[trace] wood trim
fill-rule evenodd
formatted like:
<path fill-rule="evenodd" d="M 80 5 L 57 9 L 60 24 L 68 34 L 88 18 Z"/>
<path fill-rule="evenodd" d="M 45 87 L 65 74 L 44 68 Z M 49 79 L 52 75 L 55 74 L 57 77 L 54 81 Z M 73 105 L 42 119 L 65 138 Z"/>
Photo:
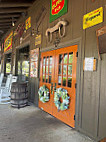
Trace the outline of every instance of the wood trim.
<path fill-rule="evenodd" d="M 32 3 L 26 3 L 28 2 L 22 3 L 18 3 L 14 2 L 16 3 L 11 2 L 13 3 L 7 2 L 3 3 L 5 2 L 1 2 L 0 4 L 0 8 L 4 8 L 13 7 L 28 7 L 32 6 Z"/>
<path fill-rule="evenodd" d="M 57 45 L 59 46 L 55 47 L 54 45 L 46 47 L 47 48 L 41 49 L 40 48 L 40 52 L 44 52 L 58 49 L 70 46 L 77 44 L 78 46 L 80 43 L 82 38 L 76 38 L 78 39 L 74 39 L 66 42 L 63 42 Z"/>
<path fill-rule="evenodd" d="M 22 12 L 26 12 L 27 9 L 25 8 L 11 8 L 9 9 L 2 9 L 0 10 L 0 14 L 1 14 L 5 13 L 3 14 L 10 13 L 16 13 L 20 12 L 18 13 Z"/>

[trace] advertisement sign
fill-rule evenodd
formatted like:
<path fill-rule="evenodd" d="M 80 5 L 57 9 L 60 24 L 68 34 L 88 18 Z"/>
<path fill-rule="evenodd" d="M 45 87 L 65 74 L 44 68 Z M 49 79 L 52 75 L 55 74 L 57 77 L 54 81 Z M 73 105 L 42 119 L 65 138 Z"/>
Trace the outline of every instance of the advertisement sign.
<path fill-rule="evenodd" d="M 30 77 L 38 77 L 38 62 L 39 52 L 39 48 L 35 49 L 30 51 Z"/>
<path fill-rule="evenodd" d="M 29 19 L 26 19 L 25 23 L 26 27 L 26 29 L 27 31 L 30 27 L 31 29 L 31 17 L 27 18 Z"/>
<path fill-rule="evenodd" d="M 103 7 L 101 7 L 83 16 L 83 29 L 85 29 L 91 27 L 100 23 L 103 22 Z"/>
<path fill-rule="evenodd" d="M 12 49 L 12 44 L 13 34 L 13 30 L 6 38 L 4 42 L 4 52 L 8 51 L 8 50 Z"/>
<path fill-rule="evenodd" d="M 54 20 L 63 15 L 68 12 L 67 11 L 68 0 L 50 0 L 50 22 L 54 21 Z"/>

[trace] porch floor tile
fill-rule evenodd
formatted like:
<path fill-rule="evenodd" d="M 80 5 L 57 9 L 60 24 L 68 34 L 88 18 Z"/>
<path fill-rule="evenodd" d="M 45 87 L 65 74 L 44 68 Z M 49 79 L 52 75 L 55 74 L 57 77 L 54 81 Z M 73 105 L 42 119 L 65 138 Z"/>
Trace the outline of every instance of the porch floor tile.
<path fill-rule="evenodd" d="M 73 129 L 63 123 L 45 112 L 36 107 L 32 105 L 24 108 L 19 109 L 13 108 L 9 105 L 0 105 L 0 142 L 94 142 L 94 141 L 83 135 L 79 133 Z"/>

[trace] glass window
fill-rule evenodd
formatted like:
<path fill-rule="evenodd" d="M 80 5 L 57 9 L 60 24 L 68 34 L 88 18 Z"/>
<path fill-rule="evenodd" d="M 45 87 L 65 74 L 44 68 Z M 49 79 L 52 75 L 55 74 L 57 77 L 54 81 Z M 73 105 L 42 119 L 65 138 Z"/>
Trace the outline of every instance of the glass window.
<path fill-rule="evenodd" d="M 62 74 L 62 65 L 59 65 L 59 70 L 58 74 Z"/>
<path fill-rule="evenodd" d="M 43 58 L 43 65 L 45 65 L 45 58 Z"/>
<path fill-rule="evenodd" d="M 11 63 L 6 63 L 6 72 L 7 74 L 11 72 Z"/>
<path fill-rule="evenodd" d="M 66 86 L 66 76 L 63 76 L 63 86 Z"/>
<path fill-rule="evenodd" d="M 46 61 L 46 65 L 48 65 L 49 61 L 49 57 L 47 57 Z"/>
<path fill-rule="evenodd" d="M 67 64 L 68 55 L 66 54 L 64 54 L 64 64 Z"/>
<path fill-rule="evenodd" d="M 69 63 L 72 63 L 73 61 L 73 53 L 69 53 Z"/>
<path fill-rule="evenodd" d="M 61 84 L 62 77 L 60 76 L 58 76 L 58 85 L 62 85 Z"/>
<path fill-rule="evenodd" d="M 49 76 L 49 83 L 51 83 L 51 76 Z"/>
<path fill-rule="evenodd" d="M 48 81 L 48 75 L 46 75 L 46 84 Z"/>
<path fill-rule="evenodd" d="M 50 66 L 52 63 L 52 56 L 50 56 Z"/>
<path fill-rule="evenodd" d="M 63 55 L 61 55 L 63 54 L 59 55 L 59 64 L 62 64 Z"/>
<path fill-rule="evenodd" d="M 49 69 L 49 74 L 53 73 L 52 72 L 52 66 L 50 64 Z"/>
<path fill-rule="evenodd" d="M 71 87 L 72 83 L 72 77 L 69 77 L 68 80 L 68 87 Z"/>
<path fill-rule="evenodd" d="M 63 65 L 63 75 L 66 75 L 67 71 L 67 65 Z"/>
<path fill-rule="evenodd" d="M 69 65 L 68 68 L 68 75 L 72 75 L 72 65 Z"/>

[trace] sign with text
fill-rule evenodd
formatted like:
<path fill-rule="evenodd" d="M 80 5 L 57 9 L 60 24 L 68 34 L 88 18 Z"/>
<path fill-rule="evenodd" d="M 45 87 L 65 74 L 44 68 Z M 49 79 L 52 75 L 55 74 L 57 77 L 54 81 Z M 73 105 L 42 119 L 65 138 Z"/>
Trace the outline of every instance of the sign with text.
<path fill-rule="evenodd" d="M 83 16 L 83 29 L 85 29 L 91 27 L 100 23 L 103 22 L 103 7 L 101 7 Z"/>
<path fill-rule="evenodd" d="M 84 71 L 96 71 L 97 62 L 95 58 L 94 60 L 94 57 L 87 58 L 87 56 L 84 61 Z"/>
<path fill-rule="evenodd" d="M 34 49 L 30 51 L 30 77 L 38 77 L 38 62 L 39 52 L 39 48 L 35 49 Z"/>
<path fill-rule="evenodd" d="M 35 46 L 41 44 L 41 35 L 37 35 L 35 38 Z"/>
<path fill-rule="evenodd" d="M 68 12 L 67 11 L 68 0 L 50 0 L 50 22 L 51 22 L 58 18 Z"/>
<path fill-rule="evenodd" d="M 30 27 L 31 29 L 31 17 L 27 18 L 29 19 L 26 19 L 25 23 L 26 27 L 26 29 L 27 31 Z"/>
<path fill-rule="evenodd" d="M 8 50 L 12 49 L 12 44 L 13 34 L 13 30 L 6 38 L 4 42 L 4 52 L 8 51 Z"/>

